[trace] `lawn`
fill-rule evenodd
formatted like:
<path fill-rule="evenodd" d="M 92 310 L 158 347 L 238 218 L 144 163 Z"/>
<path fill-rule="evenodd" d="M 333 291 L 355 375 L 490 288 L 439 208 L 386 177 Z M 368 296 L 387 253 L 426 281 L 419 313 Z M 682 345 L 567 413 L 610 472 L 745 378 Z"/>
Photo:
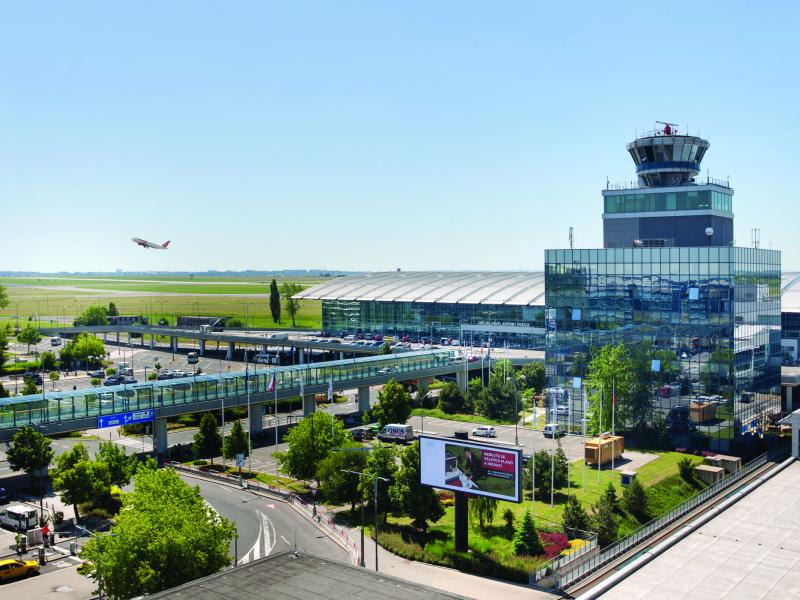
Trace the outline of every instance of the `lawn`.
<path fill-rule="evenodd" d="M 492 425 L 503 424 L 501 425 L 513 424 L 513 420 L 497 420 L 473 414 L 450 414 L 445 412 L 438 408 L 428 409 L 416 408 L 412 410 L 412 415 L 417 416 L 433 417 L 445 420 Z"/>

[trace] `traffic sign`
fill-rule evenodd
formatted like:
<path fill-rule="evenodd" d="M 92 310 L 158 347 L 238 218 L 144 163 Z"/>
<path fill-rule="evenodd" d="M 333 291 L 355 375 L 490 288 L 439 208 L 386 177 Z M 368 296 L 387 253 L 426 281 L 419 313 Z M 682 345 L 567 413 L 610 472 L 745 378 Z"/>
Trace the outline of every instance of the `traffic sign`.
<path fill-rule="evenodd" d="M 104 428 L 123 425 L 128 425 L 137 423 L 153 421 L 155 417 L 153 409 L 142 409 L 144 410 L 131 411 L 110 415 L 98 416 L 98 428 Z"/>
<path fill-rule="evenodd" d="M 239 467 L 243 467 L 245 463 L 245 457 L 243 453 L 237 453 L 236 456 L 236 466 Z"/>

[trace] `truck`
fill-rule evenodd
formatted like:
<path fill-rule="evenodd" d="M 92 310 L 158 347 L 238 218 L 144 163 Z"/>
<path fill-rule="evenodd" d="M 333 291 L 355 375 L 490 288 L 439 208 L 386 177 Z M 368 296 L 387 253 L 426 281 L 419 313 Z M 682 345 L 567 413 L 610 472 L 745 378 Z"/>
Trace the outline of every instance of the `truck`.
<path fill-rule="evenodd" d="M 26 531 L 38 526 L 38 518 L 36 510 L 22 505 L 14 505 L 0 510 L 0 525 L 15 531 Z"/>
<path fill-rule="evenodd" d="M 380 431 L 377 436 L 380 441 L 387 442 L 398 442 L 403 443 L 412 440 L 414 436 L 413 426 L 406 424 L 387 424 Z"/>

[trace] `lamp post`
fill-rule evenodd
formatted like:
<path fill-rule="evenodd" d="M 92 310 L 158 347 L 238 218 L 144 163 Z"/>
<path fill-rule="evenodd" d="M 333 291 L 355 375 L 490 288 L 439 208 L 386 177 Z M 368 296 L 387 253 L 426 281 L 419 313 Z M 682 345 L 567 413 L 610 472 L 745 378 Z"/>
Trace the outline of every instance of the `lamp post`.
<path fill-rule="evenodd" d="M 81 530 L 92 536 L 94 536 L 97 541 L 98 547 L 97 561 L 98 581 L 98 599 L 103 600 L 103 584 L 101 566 L 101 559 L 102 549 L 101 536 L 96 531 L 91 531 L 79 525 L 75 524 L 76 528 Z M 110 533 L 109 536 L 114 537 L 118 536 L 120 534 Z"/>
<path fill-rule="evenodd" d="M 342 469 L 343 470 L 340 471 L 358 475 L 364 477 L 368 477 L 372 478 L 374 486 L 373 490 L 374 508 L 374 523 L 375 533 L 374 537 L 375 545 L 375 570 L 378 571 L 378 480 L 388 482 L 388 479 L 368 473 Z M 363 521 L 362 523 L 362 561 L 363 559 Z"/>
<path fill-rule="evenodd" d="M 511 383 L 514 388 L 515 410 L 515 445 L 519 446 L 518 433 L 519 410 L 518 407 L 518 387 L 515 379 L 513 375 L 507 377 L 506 381 Z"/>

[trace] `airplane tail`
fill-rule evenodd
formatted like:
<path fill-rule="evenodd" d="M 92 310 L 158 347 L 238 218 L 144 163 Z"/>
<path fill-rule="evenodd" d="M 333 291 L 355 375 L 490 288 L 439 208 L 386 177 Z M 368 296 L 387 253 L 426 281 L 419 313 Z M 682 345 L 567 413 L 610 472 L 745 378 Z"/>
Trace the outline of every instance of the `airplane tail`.
<path fill-rule="evenodd" d="M 169 246 L 170 242 L 169 240 L 165 242 L 164 241 L 163 247 L 166 248 Z"/>

